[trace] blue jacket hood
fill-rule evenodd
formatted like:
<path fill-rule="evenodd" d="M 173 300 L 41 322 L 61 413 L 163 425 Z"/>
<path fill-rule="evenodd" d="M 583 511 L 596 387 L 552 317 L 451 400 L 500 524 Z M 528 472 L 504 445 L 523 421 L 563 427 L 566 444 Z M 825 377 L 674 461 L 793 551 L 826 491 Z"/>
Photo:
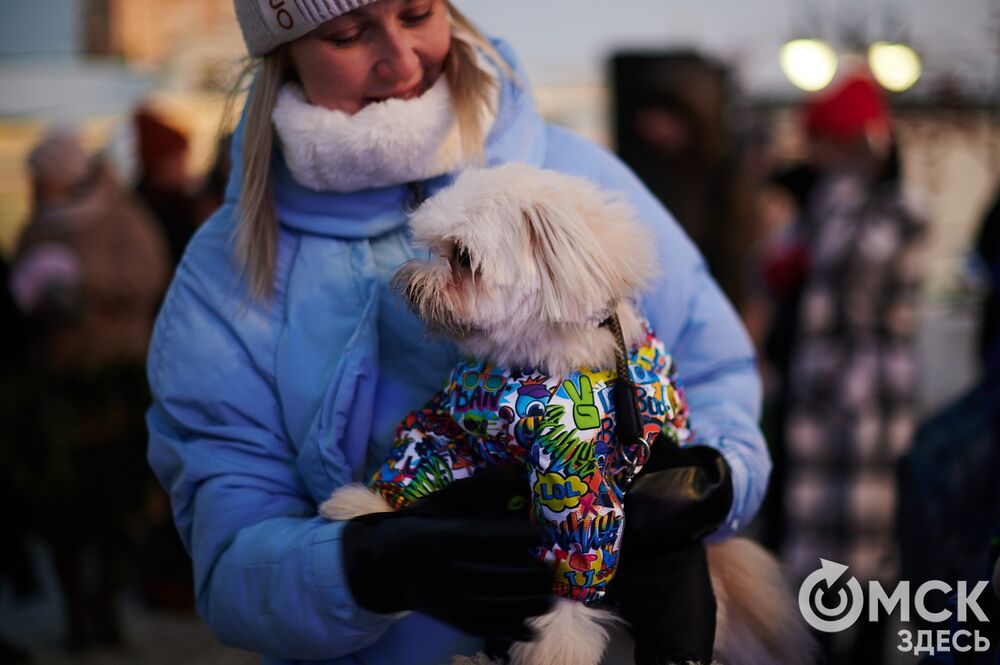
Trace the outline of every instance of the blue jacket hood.
<path fill-rule="evenodd" d="M 285 162 L 276 139 L 272 161 L 275 201 L 282 226 L 304 233 L 339 238 L 368 238 L 380 236 L 405 224 L 406 219 L 397 212 L 405 208 L 411 196 L 405 184 L 348 193 L 322 192 L 308 189 L 294 179 Z M 485 150 L 485 166 L 493 166 L 513 161 L 542 165 L 546 152 L 545 127 L 536 110 L 529 90 L 525 88 L 527 78 L 526 73 L 507 44 L 501 40 L 493 40 L 493 45 L 515 72 L 516 82 L 503 74 L 499 74 L 500 90 L 498 110 L 494 124 L 487 136 Z M 246 115 L 245 111 L 234 134 L 231 155 L 234 175 L 242 172 L 243 137 Z M 425 190 L 428 195 L 448 185 L 454 179 L 451 173 L 425 182 Z M 239 177 L 230 178 L 226 196 L 227 202 L 234 203 L 239 199 L 242 183 Z"/>

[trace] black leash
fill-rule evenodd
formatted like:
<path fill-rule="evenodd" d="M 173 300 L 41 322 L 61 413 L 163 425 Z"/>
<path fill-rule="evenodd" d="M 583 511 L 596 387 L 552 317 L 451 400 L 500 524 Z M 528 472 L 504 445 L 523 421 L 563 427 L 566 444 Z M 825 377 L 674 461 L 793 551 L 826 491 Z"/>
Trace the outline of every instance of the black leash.
<path fill-rule="evenodd" d="M 641 413 L 637 400 L 637 390 L 628 368 L 628 350 L 626 346 L 616 308 L 600 325 L 609 329 L 615 339 L 616 345 L 615 353 L 617 377 L 612 389 L 615 408 L 615 433 L 617 441 L 630 467 L 629 477 L 639 461 L 640 451 L 649 447 L 642 435 L 642 424 Z M 641 455 L 644 460 L 648 455 Z"/>

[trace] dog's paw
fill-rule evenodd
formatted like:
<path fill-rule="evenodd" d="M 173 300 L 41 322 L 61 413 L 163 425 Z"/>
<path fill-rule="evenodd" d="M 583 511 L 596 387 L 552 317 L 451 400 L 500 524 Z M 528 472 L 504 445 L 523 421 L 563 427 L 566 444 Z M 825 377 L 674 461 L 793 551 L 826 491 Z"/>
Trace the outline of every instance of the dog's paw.
<path fill-rule="evenodd" d="M 331 496 L 319 506 L 319 513 L 325 518 L 332 521 L 345 520 L 367 514 L 382 512 L 391 512 L 391 508 L 382 497 L 361 484 L 350 484 L 337 489 Z"/>

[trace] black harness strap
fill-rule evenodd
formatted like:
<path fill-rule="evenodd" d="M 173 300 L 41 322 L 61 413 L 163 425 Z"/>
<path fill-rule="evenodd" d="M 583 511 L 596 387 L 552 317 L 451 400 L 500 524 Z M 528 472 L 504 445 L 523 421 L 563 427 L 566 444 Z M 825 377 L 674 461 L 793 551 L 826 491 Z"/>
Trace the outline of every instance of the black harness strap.
<path fill-rule="evenodd" d="M 607 327 L 614 337 L 616 344 L 616 369 L 617 377 L 613 387 L 613 395 L 615 406 L 615 432 L 618 443 L 622 450 L 636 453 L 630 459 L 632 466 L 636 464 L 639 450 L 633 450 L 639 443 L 646 444 L 642 438 L 642 425 L 641 414 L 636 398 L 636 389 L 628 368 L 628 353 L 617 312 L 613 310 L 612 314 L 600 325 Z"/>

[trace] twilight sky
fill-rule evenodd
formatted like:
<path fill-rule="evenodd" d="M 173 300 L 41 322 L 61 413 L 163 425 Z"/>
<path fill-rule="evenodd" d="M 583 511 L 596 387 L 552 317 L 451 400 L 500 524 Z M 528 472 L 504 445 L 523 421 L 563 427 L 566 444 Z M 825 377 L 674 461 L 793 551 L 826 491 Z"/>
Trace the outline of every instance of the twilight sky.
<path fill-rule="evenodd" d="M 770 94 L 791 91 L 777 64 L 777 50 L 786 39 L 808 33 L 836 41 L 854 25 L 868 40 L 908 38 L 923 55 L 929 78 L 947 71 L 961 71 L 979 85 L 1000 86 L 1000 0 L 617 0 L 457 0 L 456 4 L 483 28 L 510 41 L 524 58 L 535 83 L 593 80 L 600 75 L 607 52 L 617 47 L 697 47 L 731 63 L 741 63 L 741 80 L 751 92 Z"/>
<path fill-rule="evenodd" d="M 777 66 L 777 51 L 783 41 L 809 32 L 836 41 L 850 25 L 870 40 L 882 38 L 908 38 L 924 57 L 928 81 L 948 72 L 960 72 L 971 88 L 1000 90 L 1000 0 L 455 0 L 456 5 L 488 32 L 510 40 L 527 65 L 535 84 L 589 82 L 599 80 L 607 54 L 616 47 L 696 47 L 731 63 L 740 63 L 740 80 L 750 93 L 779 94 L 792 91 Z M 79 47 L 78 29 L 82 0 L 0 0 L 0 64 L 6 57 L 33 54 L 73 54 Z"/>

